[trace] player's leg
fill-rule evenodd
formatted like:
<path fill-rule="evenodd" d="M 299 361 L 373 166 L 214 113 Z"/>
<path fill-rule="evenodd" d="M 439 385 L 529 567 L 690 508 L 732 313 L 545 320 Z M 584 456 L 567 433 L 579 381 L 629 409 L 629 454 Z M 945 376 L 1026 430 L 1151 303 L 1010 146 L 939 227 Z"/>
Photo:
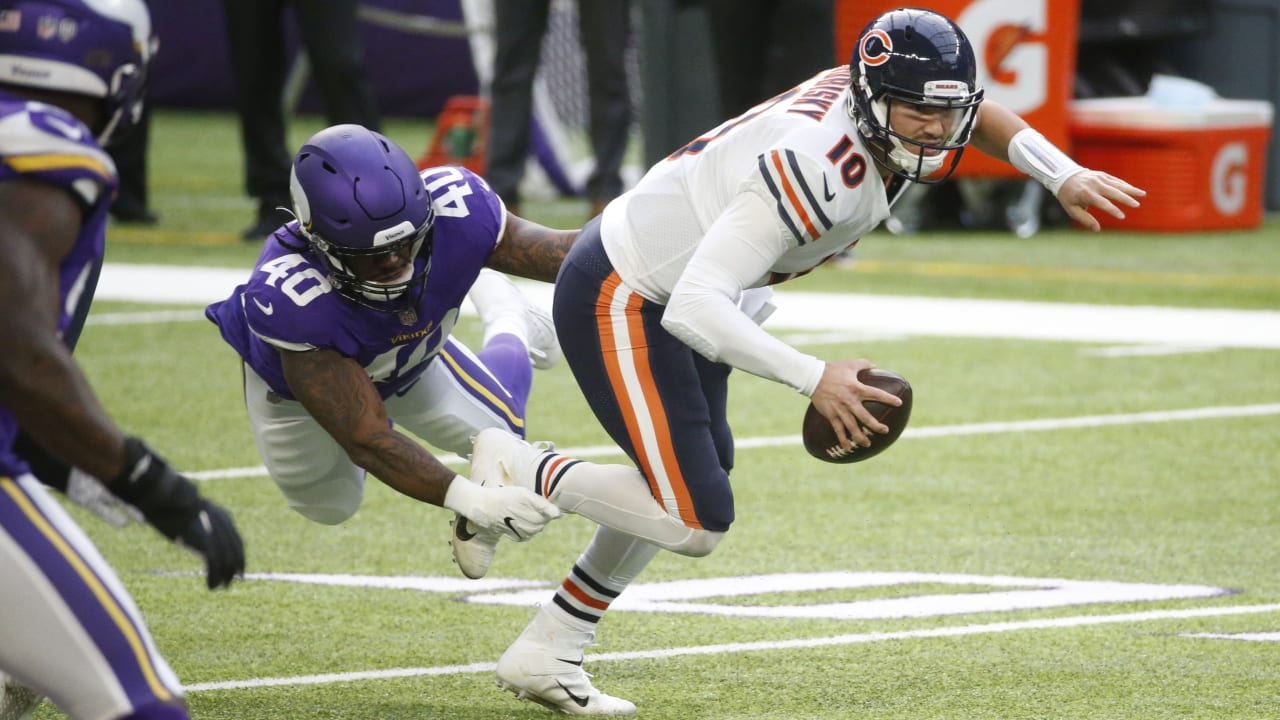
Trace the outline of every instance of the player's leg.
<path fill-rule="evenodd" d="M 725 370 L 695 360 L 695 353 L 660 327 L 662 308 L 633 293 L 617 279 L 599 243 L 598 223 L 588 223 L 558 276 L 554 315 L 568 362 L 596 417 L 639 469 L 588 463 L 549 451 L 516 450 L 512 438 L 486 432 L 477 438 L 476 461 L 480 460 L 481 444 L 491 439 L 507 446 L 505 471 L 558 504 L 599 522 L 601 527 L 554 597 L 498 662 L 499 683 L 519 696 L 571 714 L 629 715 L 635 712 L 633 703 L 598 692 L 579 664 L 603 613 L 653 557 L 659 544 L 679 533 L 683 541 L 667 547 L 690 554 L 708 554 L 733 520 L 733 504 L 725 466 L 727 425 L 723 423 Z"/>
<path fill-rule="evenodd" d="M 497 271 L 483 268 L 468 294 L 483 324 L 483 339 L 479 355 L 482 361 L 514 394 L 527 396 L 530 379 L 529 364 L 538 369 L 548 369 L 559 361 L 561 353 L 550 313 L 530 300 L 509 277 Z"/>
<path fill-rule="evenodd" d="M 594 642 L 597 624 L 610 605 L 655 556 L 658 547 L 609 528 L 601 526 L 550 602 L 540 607 L 534 619 L 499 659 L 497 673 L 500 685 L 520 697 L 571 714 L 628 715 L 635 713 L 635 705 L 627 700 L 600 693 L 592 684 L 582 665 L 585 648 Z"/>
<path fill-rule="evenodd" d="M 47 696 L 71 717 L 139 718 L 185 720 L 181 684 L 165 660 L 159 654 L 138 609 L 113 570 L 66 511 L 32 475 L 18 479 L 0 478 L 0 578 L 0 606 L 5 608 L 0 626 L 0 665 L 14 680 Z"/>
<path fill-rule="evenodd" d="M 557 278 L 554 314 L 565 355 L 585 398 L 603 427 L 635 464 L 635 468 L 582 462 L 553 453 L 541 453 L 486 433 L 477 438 L 476 466 L 495 461 L 501 472 L 519 484 L 530 487 L 566 509 L 681 553 L 706 554 L 718 539 L 705 536 L 726 531 L 733 518 L 732 496 L 720 449 L 728 430 L 723 421 L 723 389 L 709 396 L 704 388 L 704 364 L 687 346 L 661 328 L 662 307 L 643 299 L 620 282 L 601 246 L 597 220 L 584 228 Z M 494 452 L 486 453 L 491 436 Z"/>
<path fill-rule="evenodd" d="M 271 477 L 285 497 L 289 507 L 309 519 L 322 524 L 338 524 L 352 516 L 362 504 L 366 472 L 354 464 L 344 450 L 312 417 L 299 402 L 282 398 L 272 391 L 263 379 L 245 364 L 244 368 L 245 398 L 251 430 L 261 458 Z"/>
<path fill-rule="evenodd" d="M 387 398 L 385 402 L 388 414 L 395 423 L 436 447 L 467 457 L 472 453 L 471 439 L 484 428 L 501 428 L 520 437 L 525 435 L 525 407 L 528 396 L 528 386 L 512 390 L 495 371 L 491 370 L 482 359 L 484 354 L 477 355 L 456 338 L 450 337 L 418 381 L 400 395 Z M 529 366 L 527 355 L 522 361 Z"/>

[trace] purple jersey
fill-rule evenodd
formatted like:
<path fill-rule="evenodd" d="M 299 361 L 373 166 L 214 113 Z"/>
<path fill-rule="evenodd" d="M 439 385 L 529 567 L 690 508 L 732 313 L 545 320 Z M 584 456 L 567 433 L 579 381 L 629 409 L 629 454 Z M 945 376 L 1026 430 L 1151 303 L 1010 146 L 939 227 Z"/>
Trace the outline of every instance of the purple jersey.
<path fill-rule="evenodd" d="M 499 240 L 506 217 L 500 200 L 480 177 L 460 167 L 442 166 L 421 172 L 436 213 L 431 267 L 423 291 L 412 313 L 384 312 L 359 305 L 333 290 L 325 266 L 309 251 L 290 248 L 305 243 L 297 233 L 297 222 L 284 226 L 269 238 L 247 283 L 238 286 L 229 298 L 206 308 L 206 316 L 218 325 L 224 338 L 281 398 L 295 399 L 284 380 L 279 350 L 331 349 L 363 365 L 383 399 L 406 388 L 417 379 L 442 348 L 456 322 L 466 295 Z"/>
<path fill-rule="evenodd" d="M 67 332 L 73 317 L 92 299 L 86 293 L 102 263 L 108 209 L 118 183 L 115 165 L 107 153 L 100 148 L 91 132 L 78 120 L 62 109 L 41 103 L 23 100 L 0 91 L 0 182 L 24 178 L 52 184 L 65 189 L 83 208 L 83 221 L 75 244 L 59 266 L 59 335 Z M 13 453 L 12 446 L 18 431 L 17 419 L 6 408 L 0 405 L 0 476 L 15 476 L 27 471 L 27 464 Z"/>

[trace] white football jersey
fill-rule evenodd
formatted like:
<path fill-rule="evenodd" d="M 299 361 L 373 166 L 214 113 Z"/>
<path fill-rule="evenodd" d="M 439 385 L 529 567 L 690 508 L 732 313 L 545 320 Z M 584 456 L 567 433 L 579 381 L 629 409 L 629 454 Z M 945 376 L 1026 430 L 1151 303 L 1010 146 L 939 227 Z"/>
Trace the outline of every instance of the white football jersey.
<path fill-rule="evenodd" d="M 610 204 L 604 212 L 601 229 L 604 248 L 623 281 L 651 301 L 665 303 L 706 232 L 740 193 L 755 193 L 777 211 L 770 229 L 786 248 L 752 287 L 776 283 L 806 272 L 855 243 L 889 216 L 890 203 L 885 186 L 846 109 L 850 90 L 847 65 L 825 71 L 695 139 L 650 169 L 637 186 Z"/>

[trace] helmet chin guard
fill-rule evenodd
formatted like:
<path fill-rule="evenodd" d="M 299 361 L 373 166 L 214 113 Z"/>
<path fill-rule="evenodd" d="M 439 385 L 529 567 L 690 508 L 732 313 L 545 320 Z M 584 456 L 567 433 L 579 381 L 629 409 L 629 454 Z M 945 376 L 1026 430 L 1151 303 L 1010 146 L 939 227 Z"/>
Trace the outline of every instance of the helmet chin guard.
<path fill-rule="evenodd" d="M 899 9 L 884 14 L 872 21 L 860 35 L 850 61 L 851 90 L 847 110 L 861 136 L 873 150 L 875 161 L 888 171 L 912 181 L 929 184 L 945 181 L 954 171 L 971 136 L 983 90 L 976 86 L 976 59 L 968 39 L 960 28 L 941 14 L 921 9 Z M 945 137 L 932 141 L 911 138 L 890 126 L 895 104 L 905 104 L 921 112 L 944 114 Z M 937 175 L 950 157 L 950 165 L 941 176 Z"/>

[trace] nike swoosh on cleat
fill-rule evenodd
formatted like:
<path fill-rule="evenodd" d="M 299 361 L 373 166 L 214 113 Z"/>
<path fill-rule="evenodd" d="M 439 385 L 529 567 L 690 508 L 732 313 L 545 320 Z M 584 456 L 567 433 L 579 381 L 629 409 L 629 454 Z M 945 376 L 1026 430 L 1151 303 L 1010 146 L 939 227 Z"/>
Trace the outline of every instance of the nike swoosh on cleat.
<path fill-rule="evenodd" d="M 514 519 L 510 516 L 504 518 L 504 523 L 511 531 L 515 536 L 517 538 L 523 539 L 522 535 L 515 527 L 513 523 Z"/>
<path fill-rule="evenodd" d="M 571 692 L 563 683 L 557 680 L 557 685 L 565 692 L 568 697 L 580 707 L 585 708 L 589 701 L 589 697 L 580 697 Z"/>
<path fill-rule="evenodd" d="M 558 661 L 573 665 L 580 667 L 583 665 L 583 660 L 572 660 L 561 658 L 557 658 Z"/>
<path fill-rule="evenodd" d="M 476 533 L 468 530 L 468 519 L 460 516 L 455 524 L 455 536 L 460 540 L 465 542 L 469 541 L 475 537 Z"/>

